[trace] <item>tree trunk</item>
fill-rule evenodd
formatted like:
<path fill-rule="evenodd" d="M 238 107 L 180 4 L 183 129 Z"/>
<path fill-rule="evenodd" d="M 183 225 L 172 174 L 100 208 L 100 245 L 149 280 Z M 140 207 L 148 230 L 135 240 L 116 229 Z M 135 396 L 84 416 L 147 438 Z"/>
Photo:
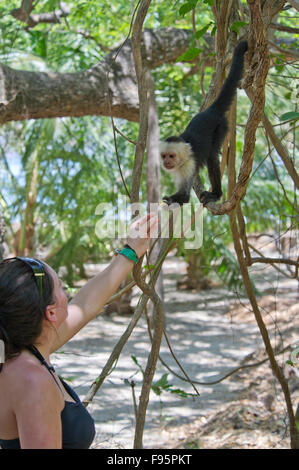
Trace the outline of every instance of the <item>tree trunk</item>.
<path fill-rule="evenodd" d="M 35 220 L 36 220 L 35 213 L 35 209 L 37 194 L 38 180 L 39 166 L 38 153 L 36 150 L 33 155 L 31 164 L 30 169 L 27 170 L 26 175 L 26 206 L 24 216 L 23 224 L 21 228 L 21 233 L 20 240 L 18 248 L 18 255 L 23 255 L 28 256 L 32 254 L 34 247 L 34 242 Z"/>
<path fill-rule="evenodd" d="M 147 198 L 149 205 L 149 211 L 150 209 L 150 203 L 158 203 L 160 199 L 160 160 L 159 145 L 160 137 L 158 117 L 155 96 L 154 83 L 151 77 L 149 91 L 149 109 L 148 128 L 147 151 L 147 160 L 146 164 L 147 176 Z M 149 260 L 149 263 L 155 265 L 159 253 L 161 248 L 162 241 L 160 238 L 152 250 Z M 162 268 L 158 277 L 155 287 L 157 293 L 162 300 L 164 298 L 163 283 L 163 275 Z M 148 312 L 150 320 L 150 324 L 152 325 L 154 316 L 155 315 L 153 303 L 150 301 L 148 304 Z"/>
<path fill-rule="evenodd" d="M 202 255 L 203 254 L 199 251 L 189 254 L 187 262 L 187 274 L 181 279 L 177 281 L 177 286 L 179 289 L 192 290 L 197 290 L 197 291 L 201 290 L 210 289 L 212 286 L 212 282 L 205 276 L 201 267 L 204 264 Z"/>

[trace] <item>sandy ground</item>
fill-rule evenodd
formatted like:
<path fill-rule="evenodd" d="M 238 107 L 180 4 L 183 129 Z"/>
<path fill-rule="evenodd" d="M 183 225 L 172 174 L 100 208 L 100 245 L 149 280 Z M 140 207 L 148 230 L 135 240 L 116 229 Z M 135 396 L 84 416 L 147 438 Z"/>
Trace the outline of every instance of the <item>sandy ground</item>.
<path fill-rule="evenodd" d="M 216 385 L 197 385 L 200 396 L 181 397 L 165 391 L 159 396 L 151 392 L 147 413 L 143 444 L 145 448 L 173 448 L 177 447 L 216 448 L 289 447 L 289 438 L 285 433 L 286 412 L 279 386 L 271 374 L 270 367 L 266 364 L 259 368 L 247 369 Z M 166 328 L 173 349 L 191 379 L 204 382 L 216 380 L 241 364 L 244 360 L 254 362 L 262 357 L 263 343 L 249 307 L 233 315 L 228 313 L 233 302 L 239 303 L 240 299 L 236 293 L 220 287 L 201 292 L 177 291 L 175 282 L 184 272 L 184 262 L 172 258 L 166 262 L 164 287 L 165 293 Z M 92 447 L 110 449 L 124 448 L 130 450 L 133 446 L 135 421 L 131 387 L 127 381 L 134 380 L 137 400 L 141 389 L 142 374 L 130 356 L 135 356 L 141 366 L 145 368 L 150 346 L 145 319 L 141 318 L 124 349 L 114 369 L 104 382 L 89 408 L 96 423 L 97 434 Z M 52 362 L 63 378 L 69 379 L 82 400 L 94 379 L 99 375 L 111 352 L 129 322 L 129 317 L 113 314 L 108 317 L 101 314 L 52 357 Z M 258 288 L 269 297 L 271 315 L 267 318 L 273 345 L 279 344 L 283 336 L 283 347 L 298 340 L 298 312 L 294 306 L 298 302 L 296 281 L 283 278 L 265 265 L 255 265 L 254 275 Z M 192 386 L 182 381 L 169 372 L 168 381 L 173 387 L 194 395 Z M 181 374 L 170 353 L 167 344 L 163 341 L 161 355 L 165 362 L 177 372 Z M 162 364 L 158 363 L 155 380 L 160 379 L 167 372 Z M 298 381 L 293 379 L 294 398 L 298 400 Z M 289 359 L 289 351 L 278 357 L 282 365 Z M 284 315 L 281 326 L 277 323 L 280 313 Z M 265 401 L 270 394 L 269 403 Z"/>

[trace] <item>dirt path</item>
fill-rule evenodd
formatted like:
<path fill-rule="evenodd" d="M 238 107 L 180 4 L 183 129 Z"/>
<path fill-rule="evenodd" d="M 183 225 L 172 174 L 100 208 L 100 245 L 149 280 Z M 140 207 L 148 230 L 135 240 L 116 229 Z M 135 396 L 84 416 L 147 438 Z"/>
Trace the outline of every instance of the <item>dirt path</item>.
<path fill-rule="evenodd" d="M 279 387 L 272 375 L 269 366 L 265 365 L 256 369 L 247 369 L 216 385 L 205 386 L 197 385 L 201 397 L 182 398 L 176 394 L 163 392 L 159 397 L 151 392 L 144 435 L 144 448 L 168 448 L 187 446 L 216 448 L 223 447 L 289 447 L 289 439 L 284 435 L 286 415 Z M 165 265 L 165 281 L 164 285 L 168 335 L 176 355 L 191 378 L 198 381 L 207 382 L 216 380 L 238 366 L 246 357 L 262 350 L 262 341 L 252 314 L 247 309 L 235 312 L 235 317 L 228 314 L 229 304 L 240 299 L 235 293 L 219 287 L 204 292 L 176 291 L 176 280 L 184 271 L 184 263 L 171 258 Z M 100 389 L 89 409 L 96 423 L 97 434 L 93 446 L 97 448 L 133 448 L 135 422 L 131 388 L 126 381 L 134 379 L 137 401 L 141 388 L 142 374 L 130 356 L 134 355 L 144 369 L 150 347 L 145 321 L 142 317 L 125 347 L 115 368 Z M 62 349 L 63 354 L 55 353 L 52 361 L 63 377 L 72 379 L 72 384 L 81 397 L 85 396 L 90 384 L 99 374 L 118 339 L 124 331 L 129 321 L 129 317 L 114 315 L 109 317 L 100 316 L 92 322 Z M 283 335 L 285 345 L 295 341 L 298 318 L 294 306 L 297 301 L 296 282 L 279 278 L 265 266 L 254 270 L 259 290 L 271 297 L 267 300 L 273 316 L 268 318 L 274 344 L 278 344 Z M 161 356 L 171 368 L 180 374 L 164 340 L 161 350 Z M 193 388 L 169 373 L 168 380 L 174 387 L 194 394 Z M 156 381 L 168 371 L 159 363 L 155 377 Z M 281 364 L 289 358 L 287 354 L 280 356 Z M 279 328 L 274 326 L 275 319 L 282 319 Z M 269 305 L 277 300 L 281 307 Z M 295 380 L 294 393 L 299 394 Z M 267 395 L 271 395 L 268 404 L 265 400 Z M 253 356 L 250 363 L 256 360 Z M 263 356 L 259 352 L 258 359 Z"/>

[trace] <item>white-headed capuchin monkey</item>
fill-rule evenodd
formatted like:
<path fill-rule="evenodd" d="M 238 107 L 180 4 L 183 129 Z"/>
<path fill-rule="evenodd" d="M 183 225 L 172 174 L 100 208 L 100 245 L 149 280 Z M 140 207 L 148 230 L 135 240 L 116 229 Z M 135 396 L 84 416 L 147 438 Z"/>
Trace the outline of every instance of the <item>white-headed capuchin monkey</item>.
<path fill-rule="evenodd" d="M 209 177 L 212 188 L 212 192 L 204 191 L 200 193 L 200 201 L 204 204 L 210 201 L 216 201 L 222 196 L 220 169 L 218 155 L 228 129 L 227 119 L 225 115 L 229 108 L 232 102 L 240 80 L 242 76 L 244 63 L 244 55 L 248 48 L 248 41 L 242 41 L 236 47 L 233 56 L 231 68 L 218 97 L 208 109 L 198 114 L 192 119 L 183 133 L 177 137 L 169 137 L 160 143 L 160 152 L 163 166 L 165 170 L 174 174 L 176 178 L 178 190 L 174 195 L 162 197 L 167 204 L 177 203 L 181 204 L 189 202 L 191 190 L 194 178 L 197 174 L 200 168 L 206 165 L 208 170 Z"/>

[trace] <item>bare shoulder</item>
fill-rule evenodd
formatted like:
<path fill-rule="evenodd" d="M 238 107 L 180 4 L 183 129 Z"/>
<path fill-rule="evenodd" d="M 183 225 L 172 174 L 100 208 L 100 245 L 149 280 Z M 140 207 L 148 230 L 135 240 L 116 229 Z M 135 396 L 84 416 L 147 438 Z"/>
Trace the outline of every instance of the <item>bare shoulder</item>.
<path fill-rule="evenodd" d="M 22 353 L 15 358 L 9 360 L 3 369 L 5 382 L 5 388 L 9 393 L 12 406 L 15 410 L 21 406 L 29 406 L 31 404 L 41 400 L 45 403 L 50 402 L 62 410 L 64 404 L 64 400 L 61 393 L 50 372 L 44 367 L 37 363 L 35 359 L 26 353 Z"/>

